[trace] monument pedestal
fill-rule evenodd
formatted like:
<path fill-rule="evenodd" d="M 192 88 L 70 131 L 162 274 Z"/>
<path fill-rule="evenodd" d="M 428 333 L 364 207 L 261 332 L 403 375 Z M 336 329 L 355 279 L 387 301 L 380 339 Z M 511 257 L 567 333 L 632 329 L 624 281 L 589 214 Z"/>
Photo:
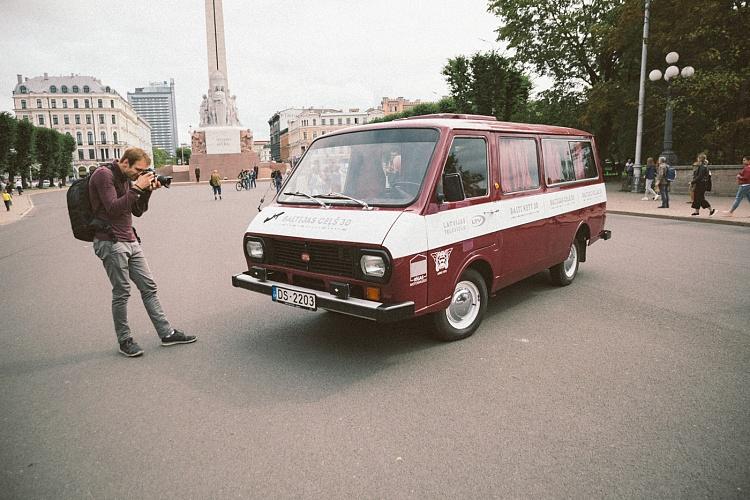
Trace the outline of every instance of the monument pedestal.
<path fill-rule="evenodd" d="M 250 130 L 237 127 L 208 127 L 192 132 L 192 152 L 190 160 L 190 178 L 195 180 L 194 169 L 199 166 L 202 179 L 209 179 L 213 170 L 217 170 L 222 178 L 237 179 L 242 169 L 251 169 L 260 163 L 259 157 L 253 150 L 253 136 Z"/>

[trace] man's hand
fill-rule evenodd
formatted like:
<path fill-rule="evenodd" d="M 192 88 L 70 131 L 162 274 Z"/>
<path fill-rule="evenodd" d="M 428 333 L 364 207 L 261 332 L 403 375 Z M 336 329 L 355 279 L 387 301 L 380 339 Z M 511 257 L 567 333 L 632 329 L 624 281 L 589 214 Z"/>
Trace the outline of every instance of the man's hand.
<path fill-rule="evenodd" d="M 155 182 L 155 176 L 153 172 L 146 172 L 138 177 L 134 182 L 134 186 L 143 191 L 150 190 L 152 189 L 152 182 Z"/>

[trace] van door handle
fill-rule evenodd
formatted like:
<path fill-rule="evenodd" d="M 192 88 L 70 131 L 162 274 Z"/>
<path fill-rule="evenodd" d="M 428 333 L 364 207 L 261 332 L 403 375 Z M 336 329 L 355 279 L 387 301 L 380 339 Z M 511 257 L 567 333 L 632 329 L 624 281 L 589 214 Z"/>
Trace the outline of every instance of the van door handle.
<path fill-rule="evenodd" d="M 483 213 L 486 215 L 491 215 L 499 212 L 501 210 L 497 209 L 496 210 L 490 211 L 484 211 Z"/>

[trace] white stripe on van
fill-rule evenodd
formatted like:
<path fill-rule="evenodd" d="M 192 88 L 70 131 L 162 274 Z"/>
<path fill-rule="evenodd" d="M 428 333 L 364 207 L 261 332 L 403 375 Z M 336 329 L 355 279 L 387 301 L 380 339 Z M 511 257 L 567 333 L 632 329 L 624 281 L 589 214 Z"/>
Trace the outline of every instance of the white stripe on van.
<path fill-rule="evenodd" d="M 266 207 L 248 226 L 247 231 L 258 234 L 381 245 L 387 248 L 394 258 L 402 257 L 449 245 L 497 231 L 529 223 L 606 202 L 606 190 L 603 183 L 553 192 L 485 203 L 449 210 L 424 217 L 410 212 L 393 211 L 335 210 L 316 208 L 290 208 L 282 206 Z"/>

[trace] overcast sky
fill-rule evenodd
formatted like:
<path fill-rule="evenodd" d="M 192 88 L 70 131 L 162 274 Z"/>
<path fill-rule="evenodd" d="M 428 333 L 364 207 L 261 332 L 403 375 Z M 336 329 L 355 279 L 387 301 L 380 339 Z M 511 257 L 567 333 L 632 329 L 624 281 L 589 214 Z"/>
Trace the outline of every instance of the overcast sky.
<path fill-rule="evenodd" d="M 501 47 L 494 39 L 498 20 L 486 10 L 486 0 L 223 0 L 229 89 L 236 97 L 241 124 L 253 130 L 256 140 L 269 138 L 268 120 L 276 111 L 291 107 L 368 108 L 378 106 L 383 96 L 433 101 L 449 93 L 441 70 L 448 58 Z M 0 0 L 0 82 L 2 89 L 0 111 L 12 111 L 11 93 L 16 83 L 16 73 L 29 77 L 75 73 L 94 76 L 126 97 L 127 92 L 153 81 L 175 80 L 180 142 L 187 142 L 188 127 L 198 127 L 200 102 L 208 86 L 204 0 L 71 0 L 63 2 L 48 0 Z"/>

